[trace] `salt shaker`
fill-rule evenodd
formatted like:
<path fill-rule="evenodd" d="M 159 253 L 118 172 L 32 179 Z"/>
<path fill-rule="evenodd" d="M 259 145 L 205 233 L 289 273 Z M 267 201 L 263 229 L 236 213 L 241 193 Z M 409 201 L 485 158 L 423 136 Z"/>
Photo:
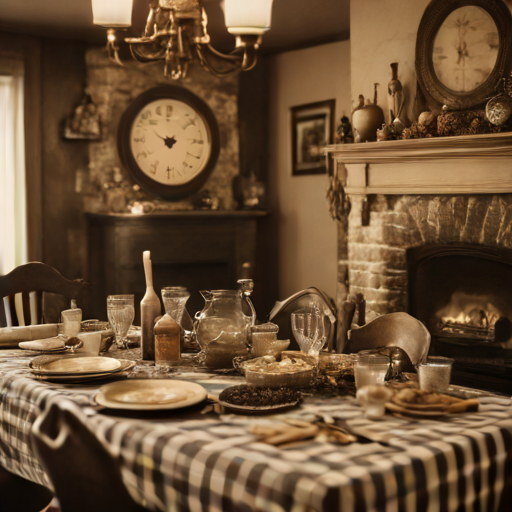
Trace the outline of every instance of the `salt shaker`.
<path fill-rule="evenodd" d="M 166 314 L 156 323 L 154 328 L 155 342 L 155 366 L 170 366 L 179 363 L 181 355 L 180 342 L 181 327 L 177 323 L 170 315 Z"/>
<path fill-rule="evenodd" d="M 153 287 L 152 268 L 150 256 L 150 251 L 144 251 L 143 256 L 144 267 L 146 282 L 146 292 L 144 297 L 141 302 L 141 339 L 142 359 L 148 361 L 155 361 L 155 344 L 154 331 L 155 319 L 161 315 L 161 303 Z"/>

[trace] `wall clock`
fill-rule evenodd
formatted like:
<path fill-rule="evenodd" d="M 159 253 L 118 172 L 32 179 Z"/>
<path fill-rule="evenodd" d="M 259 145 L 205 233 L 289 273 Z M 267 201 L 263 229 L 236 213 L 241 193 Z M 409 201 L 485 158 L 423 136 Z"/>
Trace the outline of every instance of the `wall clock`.
<path fill-rule="evenodd" d="M 216 164 L 220 149 L 219 129 L 215 116 L 209 106 L 200 98 L 188 90 L 177 86 L 161 86 L 148 90 L 140 95 L 128 106 L 120 121 L 118 131 L 118 151 L 122 162 L 138 184 L 148 192 L 170 199 L 179 199 L 189 196 L 201 188 L 208 178 Z"/>
<path fill-rule="evenodd" d="M 509 10 L 501 0 L 433 0 L 426 9 L 418 30 L 416 49 L 416 70 L 419 83 L 425 92 L 440 103 L 454 109 L 467 109 L 476 107 L 482 104 L 492 96 L 501 78 L 509 75 L 511 69 L 512 49 L 512 18 Z"/>

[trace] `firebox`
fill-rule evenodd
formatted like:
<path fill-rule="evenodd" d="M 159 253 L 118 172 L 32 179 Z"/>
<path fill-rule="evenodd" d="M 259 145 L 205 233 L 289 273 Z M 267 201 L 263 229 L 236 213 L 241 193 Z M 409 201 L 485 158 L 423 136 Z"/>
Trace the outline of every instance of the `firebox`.
<path fill-rule="evenodd" d="M 430 353 L 455 358 L 452 382 L 460 385 L 475 386 L 476 379 L 480 388 L 512 394 L 512 250 L 465 244 L 434 244 L 407 249 L 408 291 L 408 312 L 426 325 L 432 336 Z"/>

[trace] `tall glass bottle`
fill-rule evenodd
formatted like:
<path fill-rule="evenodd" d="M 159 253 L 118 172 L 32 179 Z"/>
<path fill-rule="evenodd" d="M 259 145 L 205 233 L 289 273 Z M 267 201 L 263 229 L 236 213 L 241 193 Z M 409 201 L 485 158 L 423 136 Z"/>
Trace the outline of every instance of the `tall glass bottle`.
<path fill-rule="evenodd" d="M 156 318 L 160 316 L 162 310 L 160 300 L 154 290 L 153 285 L 152 268 L 150 256 L 150 251 L 144 251 L 143 255 L 143 259 L 146 282 L 146 292 L 144 297 L 141 302 L 141 339 L 142 359 L 148 361 L 155 361 L 155 348 L 154 327 Z"/>

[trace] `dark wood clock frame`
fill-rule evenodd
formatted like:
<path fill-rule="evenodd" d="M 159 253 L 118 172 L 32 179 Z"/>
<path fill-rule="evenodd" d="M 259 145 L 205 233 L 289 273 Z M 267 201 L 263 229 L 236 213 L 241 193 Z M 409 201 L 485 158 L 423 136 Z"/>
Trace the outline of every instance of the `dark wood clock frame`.
<path fill-rule="evenodd" d="M 419 26 L 416 45 L 416 61 L 415 65 L 418 81 L 424 93 L 433 98 L 441 104 L 456 110 L 474 108 L 485 103 L 495 92 L 500 80 L 509 75 L 512 63 L 512 18 L 509 10 L 501 0 L 432 0 L 426 9 Z M 496 25 L 499 35 L 499 47 L 496 63 L 491 73 L 483 83 L 470 92 L 460 92 L 454 91 L 445 86 L 437 77 L 434 68 L 432 59 L 435 36 L 447 16 L 456 9 L 465 6 L 474 6 L 479 7 L 488 13 Z"/>
<path fill-rule="evenodd" d="M 138 184 L 146 191 L 164 198 L 174 200 L 182 199 L 191 195 L 200 189 L 207 181 L 217 162 L 220 150 L 220 134 L 218 124 L 213 112 L 203 100 L 190 91 L 182 87 L 168 85 L 153 88 L 142 93 L 136 98 L 132 102 L 124 112 L 119 123 L 117 140 L 119 156 L 123 164 Z M 152 179 L 142 171 L 133 155 L 130 145 L 130 135 L 133 122 L 142 109 L 148 104 L 158 99 L 174 99 L 184 102 L 194 109 L 203 119 L 208 129 L 211 142 L 211 151 L 207 163 L 198 176 L 183 185 L 165 185 Z"/>

